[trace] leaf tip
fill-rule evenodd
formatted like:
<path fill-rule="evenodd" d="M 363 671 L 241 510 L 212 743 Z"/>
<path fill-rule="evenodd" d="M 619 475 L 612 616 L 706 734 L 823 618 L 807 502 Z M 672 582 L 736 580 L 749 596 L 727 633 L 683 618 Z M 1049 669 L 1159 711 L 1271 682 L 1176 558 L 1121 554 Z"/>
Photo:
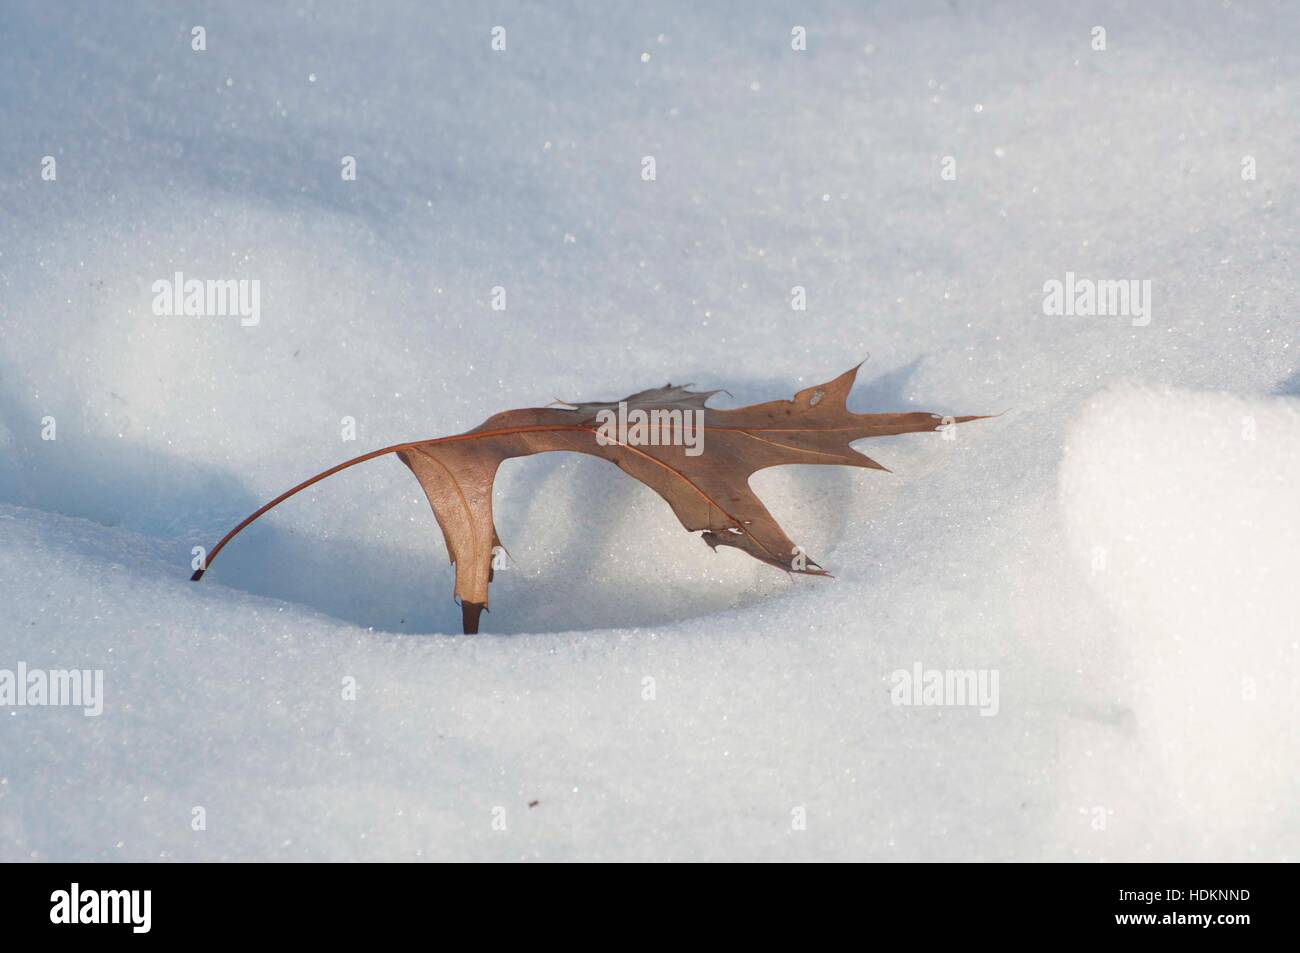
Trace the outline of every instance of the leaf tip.
<path fill-rule="evenodd" d="M 462 600 L 461 604 L 462 612 L 463 634 L 478 634 L 480 615 L 485 608 L 484 604 L 471 602 Z"/>

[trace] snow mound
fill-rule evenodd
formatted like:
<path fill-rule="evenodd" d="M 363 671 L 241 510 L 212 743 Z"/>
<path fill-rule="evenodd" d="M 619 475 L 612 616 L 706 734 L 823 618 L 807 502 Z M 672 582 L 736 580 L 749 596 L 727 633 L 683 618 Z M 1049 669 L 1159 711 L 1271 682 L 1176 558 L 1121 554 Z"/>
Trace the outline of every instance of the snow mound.
<path fill-rule="evenodd" d="M 1186 391 L 1117 390 L 1094 400 L 1070 432 L 1060 480 L 1060 495 L 1072 551 L 1090 584 L 1122 621 L 1126 633 L 1130 697 L 1144 748 L 1164 770 L 1160 780 L 1202 840 L 1242 857 L 1259 848 L 1295 850 L 1300 807 L 1295 726 L 1300 722 L 1300 589 L 1296 582 L 1300 535 L 1300 399 L 1255 399 Z"/>

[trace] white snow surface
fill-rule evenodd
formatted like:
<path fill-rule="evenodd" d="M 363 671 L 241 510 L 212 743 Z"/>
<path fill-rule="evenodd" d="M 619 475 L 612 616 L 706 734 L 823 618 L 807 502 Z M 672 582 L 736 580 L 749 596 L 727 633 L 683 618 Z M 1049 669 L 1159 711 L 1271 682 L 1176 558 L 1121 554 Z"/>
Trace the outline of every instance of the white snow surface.
<path fill-rule="evenodd" d="M 449 859 L 1277 860 L 1300 854 L 1297 766 L 1300 497 L 1298 330 L 1300 6 L 1290 3 L 479 4 L 18 3 L 0 14 L 0 668 L 102 669 L 105 708 L 0 707 L 0 860 Z M 347 470 L 287 502 L 231 543 L 200 585 L 189 582 L 191 556 L 267 499 L 321 469 L 372 448 L 467 430 L 497 411 L 563 400 L 605 400 L 669 381 L 723 389 L 717 407 L 787 397 L 868 357 L 851 408 L 1003 415 L 956 431 L 858 443 L 893 473 L 798 466 L 760 473 L 752 484 L 787 530 L 835 579 L 789 577 L 734 551 L 709 552 L 651 491 L 598 460 L 551 453 L 504 465 L 494 500 L 512 563 L 497 575 L 482 635 L 461 637 L 444 544 L 417 483 L 393 456 Z M 261 322 L 154 315 L 151 284 L 174 274 L 261 281 Z M 1043 314 L 1043 284 L 1066 275 L 1152 281 L 1152 320 Z M 891 674 L 914 666 L 998 671 L 999 710 L 893 705 Z M 793 286 L 807 288 L 807 312 L 791 311 Z M 806 27 L 807 51 L 791 50 L 792 27 Z"/>

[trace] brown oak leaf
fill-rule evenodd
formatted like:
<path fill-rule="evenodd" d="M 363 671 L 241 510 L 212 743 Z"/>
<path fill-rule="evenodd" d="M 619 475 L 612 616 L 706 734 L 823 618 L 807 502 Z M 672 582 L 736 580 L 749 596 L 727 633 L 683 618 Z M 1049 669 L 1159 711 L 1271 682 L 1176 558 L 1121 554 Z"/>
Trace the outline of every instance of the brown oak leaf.
<path fill-rule="evenodd" d="M 464 632 L 477 632 L 480 614 L 487 606 L 494 550 L 501 545 L 492 516 L 492 492 L 497 469 L 504 460 L 550 451 L 572 451 L 604 458 L 661 495 L 687 530 L 700 532 L 709 547 L 730 546 L 786 571 L 812 575 L 828 574 L 794 545 L 749 486 L 748 476 L 763 468 L 788 464 L 822 464 L 888 469 L 851 447 L 853 440 L 934 430 L 984 417 L 945 417 L 925 412 L 856 414 L 846 407 L 857 372 L 856 367 L 826 383 L 801 390 L 790 400 L 777 400 L 729 410 L 705 406 L 715 391 L 699 392 L 672 385 L 633 394 L 619 402 L 567 404 L 513 410 L 495 414 L 478 427 L 458 435 L 394 445 L 345 461 L 294 487 L 251 514 L 218 543 L 192 577 L 197 582 L 224 546 L 241 530 L 271 508 L 301 490 L 345 468 L 395 452 L 419 480 L 442 531 L 455 572 L 455 595 L 462 606 Z"/>

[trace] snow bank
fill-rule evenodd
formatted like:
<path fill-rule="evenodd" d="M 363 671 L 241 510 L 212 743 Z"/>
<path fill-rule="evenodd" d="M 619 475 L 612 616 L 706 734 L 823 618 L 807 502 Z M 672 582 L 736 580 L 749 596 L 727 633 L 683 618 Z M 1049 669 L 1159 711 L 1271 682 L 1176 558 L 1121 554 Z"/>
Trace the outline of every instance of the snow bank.
<path fill-rule="evenodd" d="M 1300 589 L 1295 584 L 1300 523 L 1300 399 L 1253 400 L 1177 390 L 1158 393 L 1128 390 L 1109 393 L 1092 402 L 1070 434 L 1061 476 L 1061 501 L 1074 556 L 1089 582 L 1121 620 L 1127 641 L 1127 687 L 1145 752 L 1157 761 L 1168 804 L 1196 831 L 1196 844 L 1235 856 L 1295 849 L 1294 833 L 1300 825 L 1300 794 L 1295 726 L 1300 720 Z"/>

